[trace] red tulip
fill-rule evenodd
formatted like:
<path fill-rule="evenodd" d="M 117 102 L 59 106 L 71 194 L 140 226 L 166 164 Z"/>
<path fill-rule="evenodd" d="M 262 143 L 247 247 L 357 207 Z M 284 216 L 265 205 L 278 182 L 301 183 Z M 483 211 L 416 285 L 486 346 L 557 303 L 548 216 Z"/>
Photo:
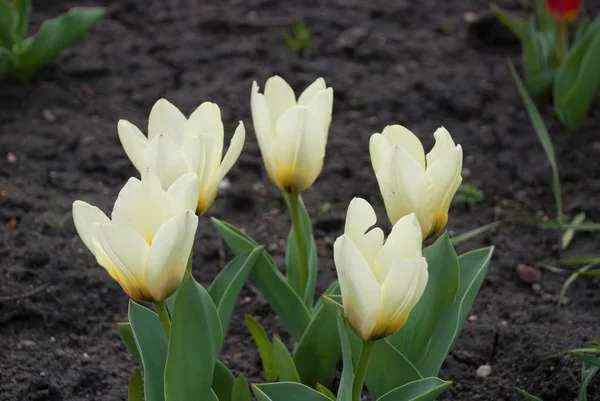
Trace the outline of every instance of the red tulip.
<path fill-rule="evenodd" d="M 577 16 L 579 9 L 581 5 L 581 0 L 546 0 L 546 4 L 548 8 L 550 13 L 558 22 L 563 23 L 567 23 L 572 21 Z"/>

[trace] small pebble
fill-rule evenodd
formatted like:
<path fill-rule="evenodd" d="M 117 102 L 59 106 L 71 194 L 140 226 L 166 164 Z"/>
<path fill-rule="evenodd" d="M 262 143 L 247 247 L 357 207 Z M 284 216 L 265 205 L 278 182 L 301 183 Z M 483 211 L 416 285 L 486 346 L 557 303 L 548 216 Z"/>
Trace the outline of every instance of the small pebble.
<path fill-rule="evenodd" d="M 26 347 L 33 347 L 37 345 L 36 342 L 29 340 L 22 340 L 21 339 L 20 344 Z"/>
<path fill-rule="evenodd" d="M 7 156 L 7 159 L 8 163 L 13 164 L 15 164 L 17 162 L 17 158 L 15 154 L 11 152 L 8 152 L 6 158 Z"/>
<path fill-rule="evenodd" d="M 232 187 L 231 186 L 231 181 L 227 178 L 225 177 L 221 182 L 219 185 L 219 190 L 221 191 L 225 191 Z"/>
<path fill-rule="evenodd" d="M 540 292 L 542 287 L 540 283 L 533 283 L 532 286 L 532 290 L 535 292 Z"/>
<path fill-rule="evenodd" d="M 480 366 L 479 366 L 476 372 L 476 375 L 481 378 L 483 378 L 487 377 L 491 374 L 492 370 L 492 369 L 491 365 L 482 365 Z"/>
<path fill-rule="evenodd" d="M 518 274 L 520 279 L 523 283 L 530 284 L 538 283 L 542 280 L 542 275 L 541 271 L 531 266 L 523 264 L 519 264 L 516 268 Z"/>
<path fill-rule="evenodd" d="M 471 24 L 478 22 L 479 18 L 477 14 L 473 12 L 466 12 L 463 17 L 466 23 Z"/>
<path fill-rule="evenodd" d="M 44 109 L 42 113 L 43 115 L 43 117 L 47 122 L 51 123 L 55 122 L 56 118 L 55 114 L 49 110 L 48 109 Z"/>
<path fill-rule="evenodd" d="M 468 168 L 464 167 L 466 168 L 463 168 L 461 174 L 464 178 L 468 178 L 472 176 L 472 170 Z"/>
<path fill-rule="evenodd" d="M 55 337 L 51 336 L 50 338 L 50 342 L 55 342 L 56 341 Z"/>
<path fill-rule="evenodd" d="M 246 296 L 243 300 L 244 303 L 247 304 L 251 302 L 252 300 L 252 298 L 248 296 Z"/>
<path fill-rule="evenodd" d="M 89 359 L 89 356 L 85 351 L 82 356 L 83 356 L 84 359 Z"/>
<path fill-rule="evenodd" d="M 501 324 L 503 327 L 507 327 L 509 324 L 509 322 L 505 320 L 501 322 Z"/>
<path fill-rule="evenodd" d="M 470 322 L 474 322 L 478 320 L 478 316 L 476 315 L 471 315 L 468 317 L 468 321 Z"/>

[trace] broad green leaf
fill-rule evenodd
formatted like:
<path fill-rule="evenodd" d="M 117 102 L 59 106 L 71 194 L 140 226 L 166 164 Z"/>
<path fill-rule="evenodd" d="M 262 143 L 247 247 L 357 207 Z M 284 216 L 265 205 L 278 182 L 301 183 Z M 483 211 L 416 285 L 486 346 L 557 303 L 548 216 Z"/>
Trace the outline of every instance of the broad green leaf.
<path fill-rule="evenodd" d="M 141 372 L 136 368 L 133 373 L 128 382 L 128 401 L 143 401 L 143 390 L 144 392 L 143 384 L 143 380 Z"/>
<path fill-rule="evenodd" d="M 545 68 L 537 73 L 537 75 L 530 77 L 527 83 L 527 88 L 531 94 L 534 98 L 542 100 L 548 98 L 552 93 L 553 86 L 556 73 L 556 69 L 552 68 Z"/>
<path fill-rule="evenodd" d="M 555 109 L 560 120 L 570 129 L 578 128 L 585 118 L 587 112 L 600 86 L 600 77 L 597 67 L 600 62 L 600 18 L 590 26 L 587 32 L 565 56 L 556 74 L 554 88 L 554 95 Z"/>
<path fill-rule="evenodd" d="M 302 300 L 287 283 L 285 278 L 278 270 L 270 254 L 263 250 L 260 257 L 255 264 L 251 274 L 268 302 L 284 324 L 294 340 L 299 342 L 311 319 L 311 313 Z M 237 254 L 256 248 L 258 244 L 239 229 L 225 222 L 212 218 L 214 226 L 233 251 Z"/>
<path fill-rule="evenodd" d="M 492 5 L 491 8 L 492 11 L 500 22 L 507 28 L 516 36 L 520 39 L 523 40 L 525 33 L 527 23 L 526 19 L 512 14 L 507 12 L 496 5 Z"/>
<path fill-rule="evenodd" d="M 252 386 L 253 391 L 258 400 L 259 401 L 331 401 L 328 397 L 313 389 L 305 385 L 299 383 L 285 382 L 279 382 L 281 383 L 260 384 Z"/>
<path fill-rule="evenodd" d="M 130 323 L 126 322 L 122 323 L 117 323 L 117 329 L 122 340 L 126 348 L 135 360 L 141 365 L 142 361 L 139 351 L 136 344 L 134 335 Z"/>
<path fill-rule="evenodd" d="M 352 390 L 354 378 L 354 369 L 352 351 L 351 345 L 348 336 L 348 331 L 349 329 L 345 320 L 338 311 L 336 314 L 337 327 L 341 345 L 343 362 L 342 374 L 341 375 L 339 387 L 337 393 L 337 397 L 340 401 L 351 400 L 352 396 Z"/>
<path fill-rule="evenodd" d="M 249 386 L 244 376 L 240 374 L 235 380 L 232 391 L 231 398 L 232 401 L 251 401 L 251 395 Z M 218 400 L 221 401 L 223 400 Z"/>
<path fill-rule="evenodd" d="M 579 24 L 576 31 L 574 38 L 574 43 L 576 43 L 585 36 L 591 24 L 589 19 L 585 17 Z"/>
<path fill-rule="evenodd" d="M 318 382 L 322 383 L 326 386 L 330 386 L 333 378 L 340 355 L 340 341 L 337 331 L 336 319 L 337 311 L 322 305 L 315 311 L 312 320 L 301 339 L 296 346 L 294 354 L 294 361 L 301 379 L 303 383 L 313 387 Z M 332 289 L 331 293 L 335 294 L 339 294 L 339 285 Z"/>
<path fill-rule="evenodd" d="M 129 320 L 135 340 L 136 346 L 139 351 L 144 372 L 144 387 L 145 401 L 165 401 L 164 378 L 164 374 L 167 357 L 167 341 L 159 319 L 158 315 L 150 310 L 130 300 L 129 305 Z"/>
<path fill-rule="evenodd" d="M 16 33 L 19 21 L 19 15 L 12 3 L 6 0 L 0 0 L 0 46 L 4 47 L 10 51 L 17 40 L 18 39 Z"/>
<path fill-rule="evenodd" d="M 479 291 L 492 255 L 493 248 L 489 247 L 462 254 L 458 259 L 460 270 L 460 285 L 456 295 L 456 300 L 439 321 L 434 332 L 426 356 L 416 366 L 423 376 L 436 376 L 443 362 L 457 338 L 465 322 L 472 305 Z"/>
<path fill-rule="evenodd" d="M 409 383 L 395 389 L 387 393 L 376 401 L 433 401 L 451 386 L 452 382 L 444 381 L 436 377 L 429 377 Z"/>
<path fill-rule="evenodd" d="M 218 359 L 214 367 L 214 372 L 212 382 L 212 388 L 216 395 L 219 401 L 232 401 L 232 391 L 234 384 L 234 377 L 230 370 L 220 361 Z"/>
<path fill-rule="evenodd" d="M 541 401 L 543 400 L 537 397 L 536 397 L 522 389 L 516 388 L 516 391 L 530 401 Z"/>
<path fill-rule="evenodd" d="M 460 270 L 455 251 L 450 241 L 447 232 L 432 245 L 424 249 L 423 253 L 428 263 L 429 278 L 423 295 L 412 311 L 406 323 L 399 332 L 387 339 L 391 344 L 411 360 L 413 364 L 417 364 L 424 356 L 427 350 L 430 339 L 436 330 L 438 322 L 455 301 L 459 284 Z"/>
<path fill-rule="evenodd" d="M 66 13 L 54 18 L 44 21 L 38 32 L 31 38 L 27 39 L 27 46 L 18 56 L 18 67 L 20 75 L 24 77 L 29 77 L 50 62 L 65 48 L 78 41 L 84 37 L 105 14 L 105 9 L 97 7 L 74 7 Z"/>
<path fill-rule="evenodd" d="M 293 359 L 288 350 L 277 335 L 273 335 L 272 345 L 276 363 L 279 381 L 286 382 L 300 382 L 300 378 Z"/>
<path fill-rule="evenodd" d="M 13 5 L 17 12 L 19 17 L 17 25 L 16 34 L 17 37 L 20 38 L 25 34 L 29 25 L 29 20 L 31 12 L 31 0 L 13 0 Z"/>
<path fill-rule="evenodd" d="M 316 388 L 317 391 L 331 399 L 332 401 L 336 401 L 336 396 L 326 387 L 320 383 L 317 383 Z"/>
<path fill-rule="evenodd" d="M 172 321 L 166 366 L 164 376 L 166 401 L 185 401 L 195 399 L 205 399 L 210 396 L 213 377 L 213 369 L 220 352 L 222 344 L 222 332 L 218 313 L 213 301 L 207 291 L 198 283 L 194 280 L 190 273 L 186 273 L 181 285 L 175 304 Z"/>
<path fill-rule="evenodd" d="M 558 24 L 553 16 L 550 13 L 545 0 L 537 0 L 536 9 L 537 20 L 541 31 L 544 31 L 551 34 L 555 36 L 557 31 Z"/>
<path fill-rule="evenodd" d="M 263 248 L 257 247 L 250 251 L 244 252 L 238 255 L 229 263 L 225 267 L 217 276 L 212 283 L 208 291 L 215 304 L 217 307 L 222 327 L 222 333 L 225 338 L 233 310 L 237 298 L 243 286 L 246 282 L 254 265 L 258 259 Z"/>
<path fill-rule="evenodd" d="M 546 85 L 549 73 L 553 78 L 553 74 L 547 72 L 550 62 L 551 49 L 545 35 L 537 31 L 535 27 L 535 23 L 533 18 L 531 18 L 525 28 L 523 42 L 523 60 L 522 58 L 524 76 L 528 88 L 534 96 L 543 96 L 545 91 L 549 89 Z"/>
<path fill-rule="evenodd" d="M 245 320 L 248 328 L 257 346 L 265 375 L 265 380 L 268 382 L 273 382 L 277 380 L 277 368 L 275 360 L 275 356 L 272 345 L 266 332 L 260 323 L 250 315 L 246 315 Z"/>

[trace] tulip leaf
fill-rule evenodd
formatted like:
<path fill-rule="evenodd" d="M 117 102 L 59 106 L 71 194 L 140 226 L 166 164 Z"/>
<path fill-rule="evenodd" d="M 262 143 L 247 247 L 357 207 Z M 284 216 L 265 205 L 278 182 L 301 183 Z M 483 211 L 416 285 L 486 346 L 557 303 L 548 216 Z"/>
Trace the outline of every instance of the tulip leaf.
<path fill-rule="evenodd" d="M 336 313 L 336 318 L 342 353 L 343 364 L 339 387 L 337 394 L 337 398 L 341 401 L 352 399 L 352 390 L 354 378 L 354 371 L 352 350 L 347 331 L 352 330 L 348 327 L 347 323 L 340 313 Z"/>
<path fill-rule="evenodd" d="M 240 374 L 235 380 L 232 390 L 231 397 L 231 401 L 251 401 L 251 395 L 249 386 L 247 381 L 244 376 Z M 220 399 L 219 401 L 224 401 Z"/>
<path fill-rule="evenodd" d="M 253 385 L 252 389 L 258 401 L 330 401 L 330 399 L 325 395 L 303 384 L 290 382 L 283 382 L 279 383 L 274 383 Z"/>
<path fill-rule="evenodd" d="M 12 3 L 6 0 L 0 0 L 0 45 L 10 50 L 18 38 L 16 34 L 18 23 L 19 25 L 19 16 L 17 10 Z"/>
<path fill-rule="evenodd" d="M 214 303 L 207 291 L 198 283 L 194 279 L 189 272 L 185 274 L 175 304 L 172 320 L 168 353 L 164 377 L 166 401 L 183 401 L 195 399 L 206 399 L 210 396 L 213 377 L 214 366 L 222 346 L 222 331 L 218 313 Z"/>
<path fill-rule="evenodd" d="M 164 380 L 164 374 L 167 357 L 167 341 L 159 319 L 158 315 L 150 310 L 130 300 L 128 315 L 137 348 L 141 357 L 144 374 L 144 387 L 145 401 L 165 401 Z"/>
<path fill-rule="evenodd" d="M 317 391 L 326 396 L 333 401 L 336 401 L 336 397 L 331 390 L 320 383 L 317 383 L 316 388 Z"/>
<path fill-rule="evenodd" d="M 316 309 L 311 322 L 307 328 L 302 338 L 297 345 L 294 354 L 294 361 L 301 379 L 303 383 L 313 387 L 318 381 L 326 386 L 330 386 L 332 381 L 340 354 L 340 340 L 337 334 L 337 329 L 336 320 L 337 310 L 329 308 L 325 305 L 322 305 Z M 332 294 L 339 294 L 339 285 L 337 285 L 329 292 Z"/>
<path fill-rule="evenodd" d="M 455 251 L 446 232 L 432 245 L 424 249 L 423 254 L 427 260 L 429 276 L 426 288 L 421 298 L 412 311 L 404 327 L 397 333 L 388 339 L 391 344 L 406 356 L 416 365 L 424 356 L 429 345 L 430 340 L 436 329 L 438 322 L 455 301 L 459 283 L 460 273 L 459 266 Z"/>
<path fill-rule="evenodd" d="M 220 361 L 218 359 L 214 367 L 214 372 L 212 382 L 212 388 L 216 395 L 219 401 L 236 401 L 232 399 L 232 392 L 234 384 L 234 377 L 230 370 Z"/>
<path fill-rule="evenodd" d="M 246 315 L 245 320 L 248 328 L 257 346 L 265 375 L 265 380 L 268 382 L 273 382 L 277 380 L 277 368 L 275 360 L 275 356 L 272 345 L 265 330 L 259 322 L 250 315 Z"/>
<path fill-rule="evenodd" d="M 442 380 L 436 377 L 429 377 L 406 384 L 387 393 L 376 401 L 433 401 L 447 389 L 451 386 L 452 382 Z"/>
<path fill-rule="evenodd" d="M 249 251 L 243 252 L 238 255 L 230 262 L 225 267 L 217 276 L 212 283 L 208 291 L 213 301 L 217 307 L 222 327 L 223 338 L 225 338 L 235 303 L 240 291 L 246 282 L 255 263 L 259 258 L 262 247 L 257 247 Z"/>
<path fill-rule="evenodd" d="M 117 323 L 117 329 L 122 340 L 126 348 L 132 356 L 136 362 L 142 365 L 142 360 L 138 349 L 136 344 L 134 335 L 130 323 L 125 322 L 123 323 Z"/>
<path fill-rule="evenodd" d="M 285 278 L 277 268 L 271 255 L 263 249 L 252 270 L 251 275 L 269 303 L 286 327 L 295 342 L 300 340 L 311 320 L 311 313 L 304 303 L 287 282 Z M 259 244 L 237 228 L 225 222 L 212 218 L 213 223 L 216 229 L 233 251 L 237 254 L 256 248 Z"/>
<path fill-rule="evenodd" d="M 492 5 L 491 8 L 492 11 L 500 23 L 501 23 L 507 28 L 516 36 L 523 41 L 527 24 L 527 20 L 523 18 L 510 13 L 496 6 L 497 5 Z"/>
<path fill-rule="evenodd" d="M 450 351 L 460 332 L 481 286 L 493 252 L 493 247 L 488 247 L 465 253 L 458 258 L 460 269 L 460 284 L 454 304 L 444 314 L 439 321 L 431 338 L 428 350 L 424 358 L 415 365 L 424 376 L 436 376 L 445 358 Z"/>
<path fill-rule="evenodd" d="M 586 18 L 580 22 L 577 28 L 576 32 L 574 36 L 574 43 L 576 43 L 586 35 L 591 24 L 590 19 Z"/>
<path fill-rule="evenodd" d="M 128 382 L 128 401 L 143 401 L 143 380 L 141 372 L 136 368 L 133 373 Z"/>
<path fill-rule="evenodd" d="M 293 359 L 288 350 L 281 340 L 276 334 L 273 337 L 272 345 L 276 363 L 279 381 L 286 382 L 300 382 L 300 378 Z"/>
<path fill-rule="evenodd" d="M 22 37 L 26 32 L 29 25 L 29 21 L 31 12 L 31 0 L 13 0 L 13 5 L 17 12 L 19 17 L 18 22 L 16 29 L 16 34 L 18 38 Z"/>
<path fill-rule="evenodd" d="M 554 95 L 555 109 L 560 120 L 570 129 L 578 128 L 583 121 L 590 106 L 600 86 L 600 75 L 597 68 L 600 62 L 600 18 L 588 28 L 586 33 L 575 45 L 564 58 L 557 72 L 554 85 Z"/>
<path fill-rule="evenodd" d="M 536 9 L 537 20 L 540 30 L 549 33 L 555 37 L 558 26 L 558 24 L 554 17 L 552 17 L 546 4 L 546 0 L 537 0 Z"/>
<path fill-rule="evenodd" d="M 532 401 L 541 401 L 543 400 L 537 397 L 536 397 L 522 389 L 516 388 L 516 390 L 520 395 L 524 396 L 527 400 Z"/>
<path fill-rule="evenodd" d="M 556 45 L 555 36 L 546 32 L 538 32 L 535 28 L 535 23 L 532 17 L 526 26 L 522 43 L 523 47 L 523 71 L 528 90 L 535 98 L 542 98 L 551 93 L 555 70 L 549 67 Z"/>

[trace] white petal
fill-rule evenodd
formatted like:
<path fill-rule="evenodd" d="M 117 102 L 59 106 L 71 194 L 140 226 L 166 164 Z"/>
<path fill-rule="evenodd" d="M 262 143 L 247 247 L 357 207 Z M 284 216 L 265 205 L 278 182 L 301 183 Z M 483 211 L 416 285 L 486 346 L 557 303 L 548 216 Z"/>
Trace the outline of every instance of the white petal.
<path fill-rule="evenodd" d="M 78 200 L 73 203 L 72 209 L 74 224 L 77 231 L 81 239 L 88 249 L 93 253 L 95 253 L 94 243 L 92 237 L 92 228 L 95 223 L 106 223 L 110 222 L 109 218 L 98 208 L 80 200 Z"/>
<path fill-rule="evenodd" d="M 293 90 L 285 80 L 278 76 L 273 76 L 267 80 L 264 91 L 264 95 L 271 119 L 271 126 L 275 127 L 279 118 L 289 109 L 296 106 L 296 98 Z"/>
<path fill-rule="evenodd" d="M 333 88 L 327 88 L 327 89 L 318 93 L 310 102 L 307 107 L 315 114 L 322 123 L 325 133 L 325 140 L 327 140 L 329 128 L 331 121 L 332 117 L 333 95 Z"/>
<path fill-rule="evenodd" d="M 188 139 L 194 136 L 205 135 L 210 136 L 215 138 L 215 147 L 216 159 L 220 160 L 222 156 L 224 136 L 224 129 L 222 121 L 220 109 L 215 103 L 208 102 L 204 102 L 192 113 L 185 125 L 185 139 Z"/>
<path fill-rule="evenodd" d="M 375 325 L 381 302 L 381 289 L 366 261 L 349 236 L 343 235 L 334 242 L 334 259 L 342 296 L 345 314 L 352 326 L 362 338 L 367 339 Z"/>
<path fill-rule="evenodd" d="M 167 193 L 171 199 L 171 203 L 176 213 L 180 213 L 183 211 L 190 210 L 194 211 L 196 208 L 200 191 L 200 181 L 196 173 L 192 172 L 185 174 L 178 179 L 168 188 Z"/>
<path fill-rule="evenodd" d="M 265 166 L 269 176 L 273 182 L 276 182 L 276 177 L 274 157 L 274 150 L 275 132 L 271 124 L 270 114 L 264 96 L 258 92 L 259 88 L 256 82 L 253 82 L 251 96 L 251 109 L 254 129 Z"/>
<path fill-rule="evenodd" d="M 277 122 L 277 134 L 275 140 L 275 160 L 277 168 L 277 182 L 282 190 L 289 192 L 298 191 L 303 191 L 312 185 L 320 173 L 323 165 L 323 160 L 325 153 L 325 140 L 323 128 L 317 117 L 307 108 L 302 106 L 296 106 L 286 112 Z"/>
<path fill-rule="evenodd" d="M 431 150 L 427 155 L 427 168 L 428 168 L 449 151 L 455 148 L 455 144 L 448 131 L 443 127 L 439 127 L 434 133 L 435 142 L 434 146 Z"/>
<path fill-rule="evenodd" d="M 148 145 L 148 140 L 140 130 L 136 126 L 125 120 L 119 120 L 117 127 L 120 141 L 127 155 L 137 170 L 140 171 L 147 167 L 146 153 L 146 149 Z"/>
<path fill-rule="evenodd" d="M 301 94 L 298 99 L 298 105 L 307 106 L 312 99 L 321 91 L 323 91 L 326 89 L 326 85 L 325 80 L 321 77 L 319 77 L 304 90 Z"/>
<path fill-rule="evenodd" d="M 184 159 L 189 171 L 197 173 L 200 169 L 202 154 L 201 156 L 202 151 L 199 137 L 195 136 L 184 141 L 183 145 L 180 147 L 180 151 Z"/>
<path fill-rule="evenodd" d="M 415 158 L 415 159 L 424 170 L 425 168 L 425 153 L 421 142 L 415 134 L 403 126 L 399 125 L 391 125 L 385 127 L 382 133 L 382 135 L 386 137 L 392 146 L 395 145 L 402 147 L 408 154 Z"/>
<path fill-rule="evenodd" d="M 148 139 L 151 140 L 161 134 L 168 136 L 178 144 L 182 144 L 185 124 L 187 120 L 186 118 L 177 107 L 165 99 L 159 99 L 154 105 L 149 115 L 148 132 Z"/>
<path fill-rule="evenodd" d="M 160 179 L 163 188 L 166 189 L 178 178 L 189 171 L 185 159 L 179 150 L 179 146 L 168 136 L 161 134 L 150 141 L 147 151 L 148 164 L 149 168 L 157 174 Z"/>
<path fill-rule="evenodd" d="M 374 133 L 371 137 L 369 143 L 369 149 L 372 166 L 375 173 L 377 173 L 382 166 L 385 159 L 390 151 L 392 146 L 389 141 L 386 137 L 379 133 Z"/>
<path fill-rule="evenodd" d="M 347 211 L 344 234 L 350 237 L 370 266 L 372 266 L 375 260 L 375 256 L 383 244 L 383 239 L 384 235 L 382 230 L 378 228 L 373 229 L 367 232 L 371 228 L 375 225 L 377 220 L 375 212 L 370 204 L 365 200 L 361 198 L 354 198 L 350 203 Z"/>
<path fill-rule="evenodd" d="M 130 297 L 140 301 L 153 301 L 150 293 L 146 285 L 144 274 L 146 263 L 146 258 L 149 247 L 145 240 L 136 232 L 128 228 L 119 227 L 110 223 L 94 224 L 94 240 L 98 251 L 96 255 L 98 263 L 106 269 L 112 277 L 116 279 Z"/>
<path fill-rule="evenodd" d="M 145 279 L 153 298 L 158 301 L 162 301 L 176 291 L 179 286 L 186 269 L 187 262 L 191 251 L 198 222 L 197 216 L 192 211 L 186 211 L 165 222 L 158 231 L 148 253 L 147 264 Z"/>

